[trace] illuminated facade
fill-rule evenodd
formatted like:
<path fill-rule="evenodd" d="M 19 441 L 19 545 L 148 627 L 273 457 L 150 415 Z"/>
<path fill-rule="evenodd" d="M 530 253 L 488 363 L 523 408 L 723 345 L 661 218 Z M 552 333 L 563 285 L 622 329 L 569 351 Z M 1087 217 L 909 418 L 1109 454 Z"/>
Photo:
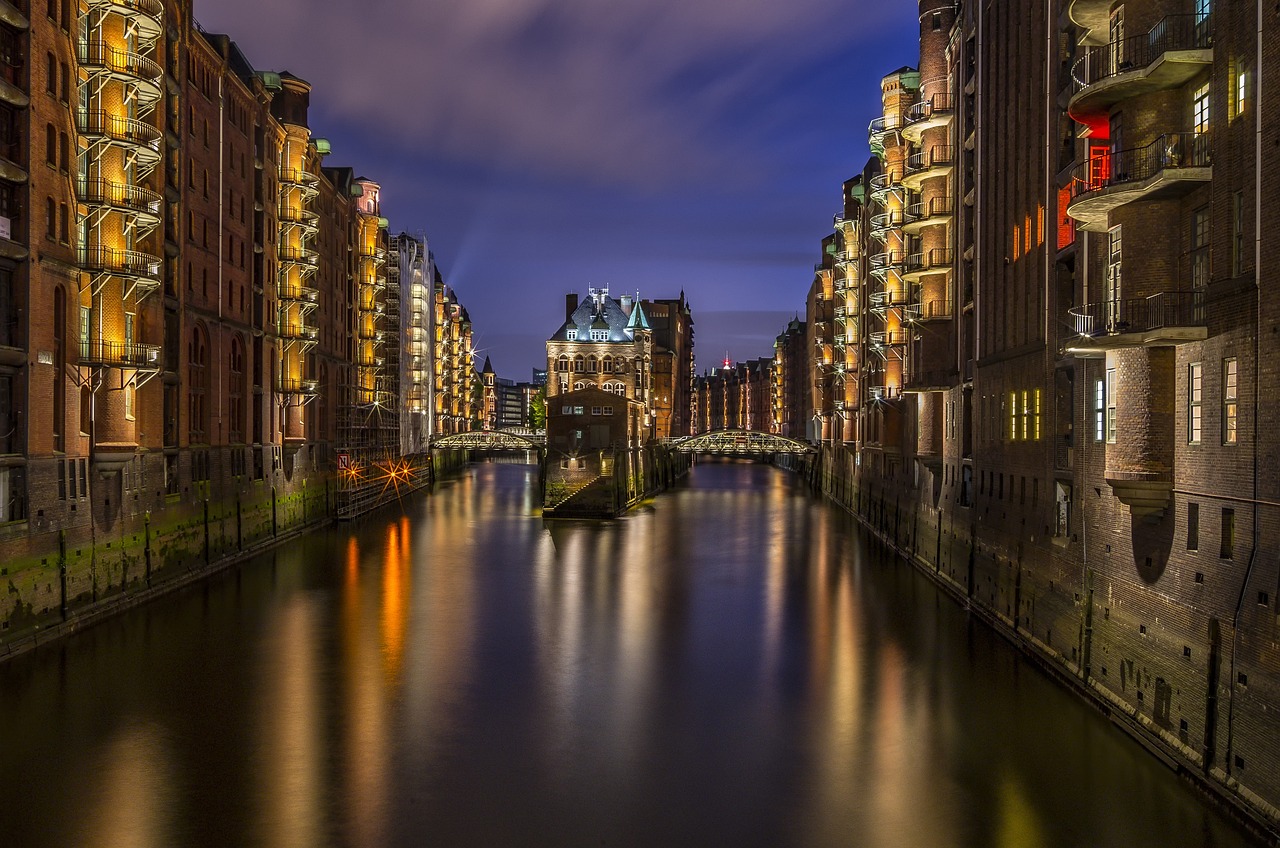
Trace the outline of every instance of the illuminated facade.
<path fill-rule="evenodd" d="M 694 344 L 694 323 L 690 306 L 683 291 L 677 299 L 643 300 L 641 306 L 652 331 L 653 347 L 653 397 L 655 438 L 681 437 L 693 434 L 693 383 L 695 371 Z"/>
<path fill-rule="evenodd" d="M 548 415 L 555 405 L 554 398 L 562 393 L 594 388 L 637 402 L 641 413 L 633 423 L 630 437 L 634 443 L 643 443 L 651 437 L 655 412 L 653 401 L 653 349 L 652 332 L 641 303 L 630 296 L 611 298 L 606 288 L 591 288 L 588 297 L 580 303 L 577 294 L 568 295 L 566 301 L 566 320 L 547 342 L 548 381 L 547 386 Z"/>
<path fill-rule="evenodd" d="M 18 593 L 1 619 L 6 636 L 57 621 L 167 570 L 225 556 L 334 513 L 330 484 L 355 435 L 392 455 L 401 455 L 400 289 L 413 299 L 412 325 L 434 309 L 436 273 L 392 291 L 379 187 L 346 168 L 321 167 L 330 145 L 313 133 L 308 120 L 311 86 L 295 75 L 256 70 L 230 38 L 198 28 L 190 0 L 83 0 L 45 4 L 0 3 L 0 493 L 0 548 Z M 450 376 L 462 386 L 457 417 L 472 417 L 469 320 L 448 294 L 439 309 L 451 349 Z M 353 431 L 351 409 L 380 411 L 374 427 Z M 412 360 L 407 365 L 413 386 L 423 379 Z M 425 444 L 409 438 L 410 454 Z"/>

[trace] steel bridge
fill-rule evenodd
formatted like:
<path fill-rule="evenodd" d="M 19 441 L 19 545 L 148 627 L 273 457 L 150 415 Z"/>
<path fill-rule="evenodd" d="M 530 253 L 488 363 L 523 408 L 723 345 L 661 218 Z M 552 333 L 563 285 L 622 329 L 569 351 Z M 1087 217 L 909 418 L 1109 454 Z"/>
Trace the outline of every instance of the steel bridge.
<path fill-rule="evenodd" d="M 543 449 L 545 445 L 545 438 L 529 432 L 517 432 L 505 430 L 484 430 L 454 434 L 432 440 L 431 444 L 433 448 L 506 451 L 535 451 Z"/>
<path fill-rule="evenodd" d="M 774 434 L 745 430 L 721 430 L 708 432 L 680 439 L 672 440 L 669 444 L 672 449 L 682 452 L 729 456 L 757 457 L 781 454 L 809 454 L 815 452 L 815 448 L 806 443 Z"/>

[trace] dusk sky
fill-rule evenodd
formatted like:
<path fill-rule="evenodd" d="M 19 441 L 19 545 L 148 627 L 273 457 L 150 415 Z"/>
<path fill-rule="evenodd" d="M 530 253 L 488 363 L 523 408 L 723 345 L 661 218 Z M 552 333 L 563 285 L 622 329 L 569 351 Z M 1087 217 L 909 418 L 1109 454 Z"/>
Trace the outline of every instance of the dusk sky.
<path fill-rule="evenodd" d="M 866 163 L 866 124 L 878 111 L 879 77 L 916 59 L 918 4 L 904 0 L 611 0 L 196 0 L 196 17 L 207 31 L 229 33 L 258 70 L 287 70 L 313 83 L 310 126 L 334 145 L 327 165 L 346 165 L 383 185 L 384 210 L 394 231 L 424 232 L 447 281 L 470 311 L 479 352 L 490 355 L 498 375 L 524 381 L 545 362 L 544 340 L 563 322 L 564 294 L 597 286 L 650 298 L 676 297 L 683 288 L 693 308 L 699 374 L 726 356 L 740 361 L 771 354 L 773 339 L 803 306 L 823 238 L 840 206 L 840 184 Z"/>

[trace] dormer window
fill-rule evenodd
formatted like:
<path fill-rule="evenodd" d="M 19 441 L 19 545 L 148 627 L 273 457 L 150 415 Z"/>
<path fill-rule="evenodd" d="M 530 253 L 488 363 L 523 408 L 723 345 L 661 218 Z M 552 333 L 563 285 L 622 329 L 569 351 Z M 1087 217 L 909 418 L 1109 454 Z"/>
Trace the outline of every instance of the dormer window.
<path fill-rule="evenodd" d="M 594 342 L 603 342 L 608 340 L 608 330 L 600 329 L 592 329 L 590 332 L 590 339 Z"/>
<path fill-rule="evenodd" d="M 567 340 L 572 341 L 576 341 L 578 334 L 576 329 L 568 329 L 566 335 Z"/>

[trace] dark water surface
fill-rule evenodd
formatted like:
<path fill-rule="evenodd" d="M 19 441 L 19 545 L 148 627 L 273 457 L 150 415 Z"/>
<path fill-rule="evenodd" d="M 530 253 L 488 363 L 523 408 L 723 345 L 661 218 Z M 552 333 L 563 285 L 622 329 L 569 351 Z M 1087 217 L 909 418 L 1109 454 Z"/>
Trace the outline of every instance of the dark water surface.
<path fill-rule="evenodd" d="M 872 553 L 845 515 L 803 492 L 787 472 L 754 465 L 697 465 L 686 486 L 622 521 L 544 524 L 532 510 L 532 467 L 482 464 L 397 513 L 313 536 L 211 581 L 0 667 L 0 846 L 55 846 L 600 846 L 1229 846 L 1249 844 L 1245 836 L 1107 722 L 1047 679 L 911 569 Z"/>

